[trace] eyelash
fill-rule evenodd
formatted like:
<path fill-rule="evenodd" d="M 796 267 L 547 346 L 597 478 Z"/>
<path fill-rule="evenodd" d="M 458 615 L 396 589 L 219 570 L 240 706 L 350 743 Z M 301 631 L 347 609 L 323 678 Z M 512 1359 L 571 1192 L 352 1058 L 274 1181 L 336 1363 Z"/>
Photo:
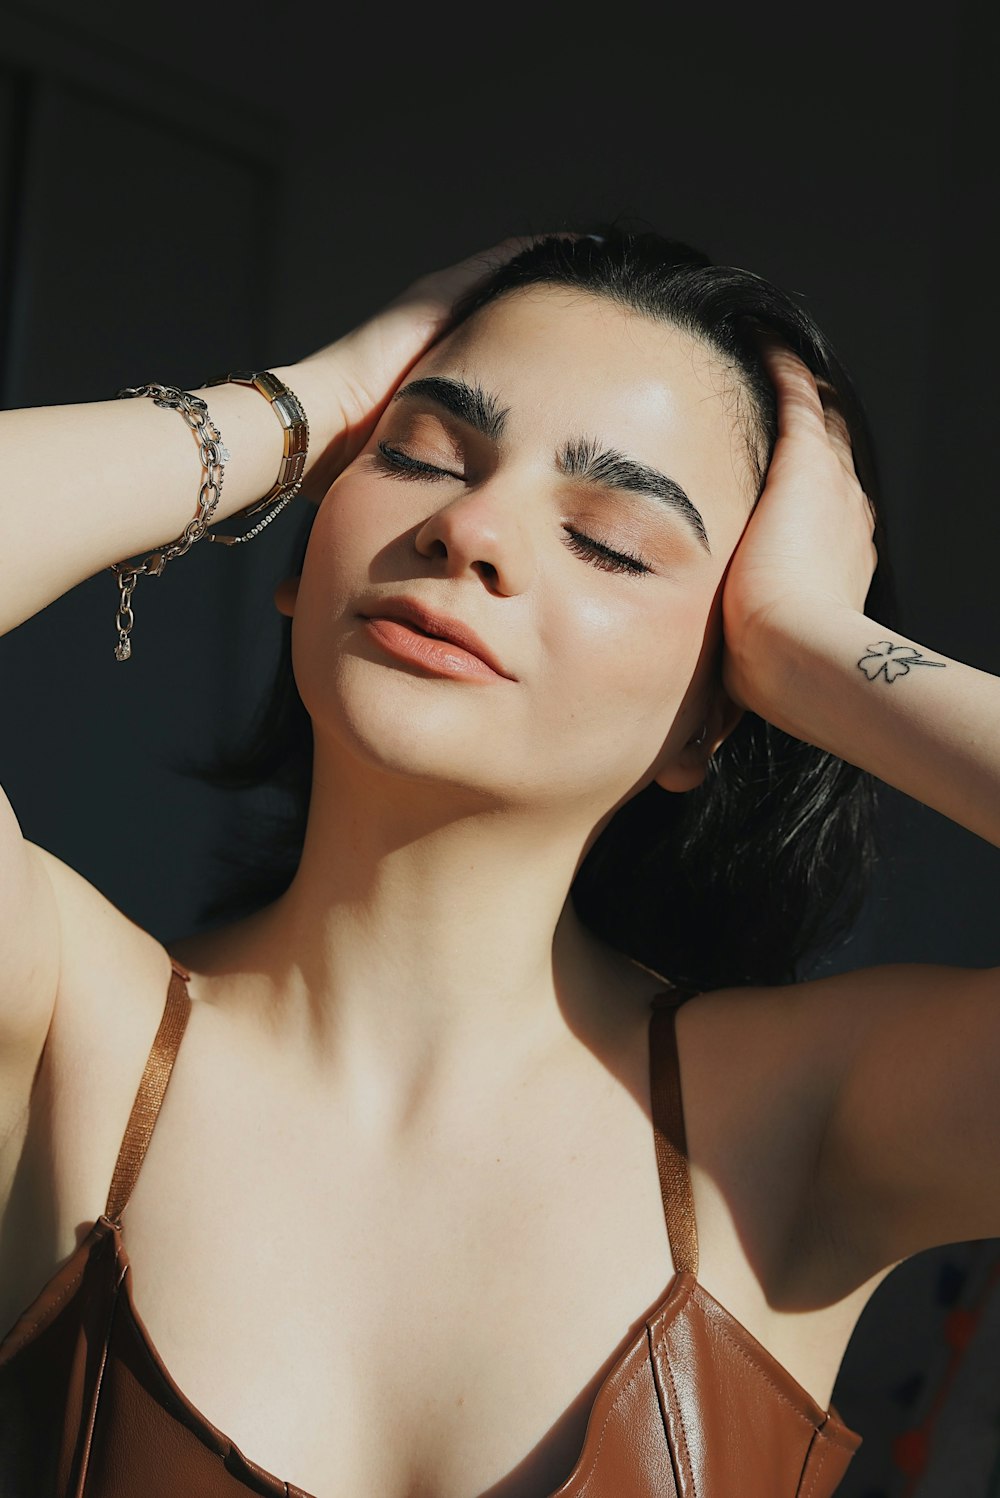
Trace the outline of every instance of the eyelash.
<path fill-rule="evenodd" d="M 641 557 L 628 553 L 618 552 L 591 538 L 567 526 L 567 547 L 601 570 L 638 576 L 652 571 Z M 430 481 L 446 477 L 461 477 L 433 465 L 427 464 L 380 441 L 376 446 L 382 466 L 390 476 L 407 480 L 423 479 Z"/>

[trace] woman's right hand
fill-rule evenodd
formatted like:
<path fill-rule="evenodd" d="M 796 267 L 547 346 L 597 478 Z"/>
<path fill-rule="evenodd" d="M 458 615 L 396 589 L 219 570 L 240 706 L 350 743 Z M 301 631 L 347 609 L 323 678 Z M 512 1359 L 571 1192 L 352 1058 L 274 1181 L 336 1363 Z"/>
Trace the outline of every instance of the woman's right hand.
<path fill-rule="evenodd" d="M 542 236 L 511 237 L 448 268 L 422 275 L 388 304 L 355 329 L 279 373 L 302 400 L 310 423 L 310 454 L 301 493 L 314 503 L 320 503 L 334 480 L 363 447 L 395 389 L 412 366 L 443 332 L 455 302 L 499 267 Z"/>

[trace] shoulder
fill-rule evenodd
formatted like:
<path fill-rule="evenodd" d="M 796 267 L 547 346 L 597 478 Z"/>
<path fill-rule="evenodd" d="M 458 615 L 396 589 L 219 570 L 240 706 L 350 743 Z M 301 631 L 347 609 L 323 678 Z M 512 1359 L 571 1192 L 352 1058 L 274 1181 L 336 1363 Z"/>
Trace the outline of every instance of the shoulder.
<path fill-rule="evenodd" d="M 874 1272 L 934 1246 L 1000 1236 L 1000 1181 L 994 1165 L 1000 1149 L 1000 1090 L 996 1086 L 1000 1038 L 1000 968 L 975 968 L 933 963 L 886 963 L 813 982 L 810 1006 L 829 1041 L 831 1085 L 817 1174 L 817 1213 L 840 1220 L 861 1272 Z"/>
<path fill-rule="evenodd" d="M 0 1216 L 6 1211 L 13 1227 L 17 1213 L 17 1240 L 35 1244 L 55 1231 L 67 1252 L 73 1245 L 74 1226 L 93 1217 L 93 1203 L 103 1199 L 142 1071 L 162 1016 L 169 982 L 170 959 L 161 943 L 126 915 L 92 883 L 55 855 L 32 843 L 32 855 L 51 889 L 60 928 L 59 974 L 52 1015 L 36 1061 L 18 1129 L 9 1136 L 0 1165 Z M 33 1204 L 42 1201 L 57 1220 L 40 1222 Z M 14 1180 L 31 1183 L 19 1205 L 13 1195 Z M 14 1273 L 7 1260 L 4 1273 Z"/>
<path fill-rule="evenodd" d="M 697 1019 L 701 998 L 684 1005 L 677 1018 L 680 1044 L 688 1024 L 690 1064 L 705 1087 L 723 1045 L 731 1056 L 722 1073 L 733 1089 L 732 1113 L 752 1128 L 755 1084 L 766 1145 L 796 1178 L 796 1229 L 790 1240 L 789 1276 L 807 1262 L 814 1277 L 819 1264 L 831 1280 L 830 1294 L 845 1293 L 920 1252 L 944 1244 L 1000 1236 L 1000 1181 L 994 1163 L 1000 1150 L 1000 1092 L 995 1083 L 1000 1044 L 1000 970 L 931 963 L 885 963 L 818 977 L 781 987 L 722 991 Z"/>
<path fill-rule="evenodd" d="M 57 995 L 45 1049 L 47 1064 L 57 1085 L 71 1087 L 79 1067 L 97 1068 L 109 1081 L 120 1074 L 130 1078 L 135 1056 L 148 1050 L 162 1015 L 170 974 L 170 957 L 160 941 L 131 918 L 89 880 L 46 849 L 38 848 L 57 905 L 61 936 L 61 956 Z"/>
<path fill-rule="evenodd" d="M 117 977 L 137 992 L 136 980 L 152 970 L 168 973 L 169 959 L 162 943 L 131 918 L 88 879 L 49 851 L 39 847 L 34 851 L 45 867 L 58 909 L 62 944 L 59 999 L 70 998 L 115 986 Z"/>
<path fill-rule="evenodd" d="M 771 1305 L 793 1305 L 807 1297 L 819 1304 L 838 1304 L 871 1275 L 860 1275 L 854 1218 L 857 1203 L 849 1177 L 836 1185 L 824 1161 L 850 1048 L 852 1009 L 863 1000 L 864 980 L 855 985 L 853 973 L 783 985 L 734 987 L 705 992 L 683 1000 L 675 1012 L 685 1126 L 692 1165 L 710 1183 L 707 1201 L 719 1196 L 754 1247 L 754 1253 Z"/>
<path fill-rule="evenodd" d="M 675 1019 L 685 1101 L 711 1098 L 711 1130 L 736 1149 L 742 1139 L 748 1152 L 768 1155 L 796 1178 L 807 1176 L 826 1124 L 838 1074 L 835 1009 L 824 1003 L 812 982 L 787 985 L 732 987 L 708 991 L 680 1000 Z"/>

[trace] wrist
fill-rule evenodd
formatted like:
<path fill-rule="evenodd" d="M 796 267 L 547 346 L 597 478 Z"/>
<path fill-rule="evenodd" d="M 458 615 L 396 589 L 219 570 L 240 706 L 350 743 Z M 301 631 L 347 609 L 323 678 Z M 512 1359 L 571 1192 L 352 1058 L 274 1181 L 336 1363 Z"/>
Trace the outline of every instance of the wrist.
<path fill-rule="evenodd" d="M 348 428 L 342 392 L 326 366 L 318 361 L 306 359 L 290 365 L 272 367 L 272 372 L 294 392 L 304 409 L 309 425 L 309 444 L 303 474 L 302 494 L 318 504 L 344 463 Z"/>
<path fill-rule="evenodd" d="M 265 399 L 254 389 L 234 382 L 199 387 L 192 392 L 205 401 L 210 416 L 220 433 L 222 442 L 228 451 L 221 496 L 210 524 L 232 517 L 257 501 L 267 492 L 281 466 L 283 447 L 281 428 Z"/>
<path fill-rule="evenodd" d="M 762 614 L 741 633 L 734 674 L 742 704 L 788 734 L 827 747 L 821 740 L 829 739 L 838 711 L 837 694 L 818 689 L 819 680 L 832 668 L 845 670 L 844 686 L 853 679 L 845 673 L 863 651 L 869 636 L 874 639 L 881 627 L 861 612 L 842 606 L 819 607 L 805 599 L 796 606 L 778 606 Z"/>

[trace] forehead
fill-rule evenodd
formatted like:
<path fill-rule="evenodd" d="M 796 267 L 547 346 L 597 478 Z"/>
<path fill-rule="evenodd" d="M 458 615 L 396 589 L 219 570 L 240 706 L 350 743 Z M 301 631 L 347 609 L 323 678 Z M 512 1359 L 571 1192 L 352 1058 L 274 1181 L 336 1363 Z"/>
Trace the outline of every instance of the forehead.
<path fill-rule="evenodd" d="M 737 419 L 734 380 L 715 351 L 686 331 L 593 294 L 559 286 L 534 286 L 502 295 L 484 307 L 431 349 L 409 376 L 446 375 L 480 385 L 507 412 L 501 443 L 513 449 L 537 445 L 549 452 L 569 439 L 588 437 L 662 470 L 681 484 L 705 515 L 715 517 L 717 534 L 731 531 L 734 546 L 754 495 L 745 437 Z"/>

